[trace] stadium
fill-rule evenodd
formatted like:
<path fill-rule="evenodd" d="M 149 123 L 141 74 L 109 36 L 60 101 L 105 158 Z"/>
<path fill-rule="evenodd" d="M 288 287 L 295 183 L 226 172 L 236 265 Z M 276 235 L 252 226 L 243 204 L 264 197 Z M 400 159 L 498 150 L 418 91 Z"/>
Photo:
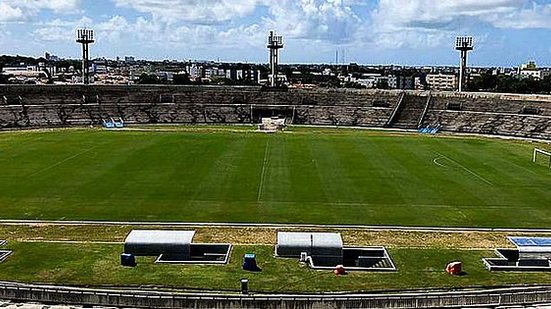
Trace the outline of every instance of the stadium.
<path fill-rule="evenodd" d="M 480 260 L 494 255 L 494 248 L 511 247 L 507 236 L 551 236 L 551 192 L 548 188 L 550 178 L 551 96 L 477 93 L 365 90 L 282 90 L 253 87 L 194 86 L 15 86 L 0 86 L 0 171 L 1 236 L 11 254 L 0 265 L 0 280 L 33 284 L 51 284 L 84 287 L 153 287 L 157 289 L 199 292 L 239 292 L 239 280 L 247 276 L 253 294 L 279 293 L 445 291 L 451 289 L 533 287 L 548 284 L 551 275 L 542 271 L 493 272 Z M 395 271 L 360 271 L 337 277 L 332 271 L 310 269 L 296 259 L 275 256 L 276 232 L 337 232 L 348 247 L 384 246 Z M 123 242 L 132 229 L 195 230 L 195 242 L 232 244 L 226 265 L 186 265 L 156 264 L 154 258 L 137 256 L 137 267 L 123 267 L 120 261 Z M 241 264 L 244 254 L 254 253 L 262 271 L 244 273 Z M 466 266 L 462 276 L 450 276 L 442 270 L 451 261 L 460 261 Z M 191 243 L 191 250 L 206 250 L 207 245 Z M 516 295 L 537 295 L 525 291 Z"/>

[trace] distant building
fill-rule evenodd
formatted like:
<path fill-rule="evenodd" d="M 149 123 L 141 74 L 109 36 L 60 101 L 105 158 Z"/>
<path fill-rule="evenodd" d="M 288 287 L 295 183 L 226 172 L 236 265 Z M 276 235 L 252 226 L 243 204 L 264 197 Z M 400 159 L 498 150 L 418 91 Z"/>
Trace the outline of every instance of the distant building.
<path fill-rule="evenodd" d="M 125 63 L 132 64 L 136 62 L 135 59 L 135 57 L 131 56 L 125 56 L 124 61 Z"/>
<path fill-rule="evenodd" d="M 10 82 L 17 83 L 24 83 L 28 82 L 37 83 L 41 83 L 47 81 L 47 75 L 45 71 L 39 66 L 29 66 L 22 64 L 18 66 L 3 67 L 1 73 L 2 75 L 6 75 L 11 76 Z"/>
<path fill-rule="evenodd" d="M 407 76 L 395 75 L 393 76 L 389 76 L 388 81 L 389 88 L 394 89 L 415 89 L 414 78 L 413 76 Z"/>
<path fill-rule="evenodd" d="M 226 78 L 233 80 L 238 80 L 247 81 L 255 83 L 259 83 L 260 81 L 260 76 L 261 72 L 259 70 L 255 69 L 227 69 L 226 72 Z"/>
<path fill-rule="evenodd" d="M 453 90 L 457 89 L 459 80 L 456 74 L 447 74 L 439 73 L 437 74 L 427 74 L 426 79 L 427 84 L 430 89 L 435 90 Z"/>
<path fill-rule="evenodd" d="M 106 74 L 108 73 L 108 69 L 107 62 L 104 60 L 96 60 L 92 65 L 92 66 L 90 69 L 90 71 L 95 73 L 96 74 Z"/>
<path fill-rule="evenodd" d="M 203 66 L 195 64 L 191 64 L 187 69 L 187 70 L 189 73 L 191 79 L 196 80 L 194 79 L 199 79 L 204 77 L 205 70 L 204 70 Z"/>
<path fill-rule="evenodd" d="M 50 52 L 45 52 L 44 57 L 47 61 L 58 61 L 60 60 L 58 56 L 48 53 Z"/>
<path fill-rule="evenodd" d="M 522 64 L 518 69 L 517 75 L 521 78 L 526 78 L 541 79 L 545 78 L 548 74 L 549 72 L 538 70 L 535 61 L 530 61 L 526 64 Z"/>
<path fill-rule="evenodd" d="M 423 78 L 420 76 L 418 76 L 414 78 L 414 84 L 415 90 L 424 90 L 425 88 L 426 83 L 425 83 Z"/>

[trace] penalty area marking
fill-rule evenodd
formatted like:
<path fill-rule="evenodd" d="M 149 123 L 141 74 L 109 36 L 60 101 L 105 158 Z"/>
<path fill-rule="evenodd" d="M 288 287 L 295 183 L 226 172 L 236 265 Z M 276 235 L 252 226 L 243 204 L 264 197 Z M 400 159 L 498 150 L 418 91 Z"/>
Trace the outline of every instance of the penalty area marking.
<path fill-rule="evenodd" d="M 268 161 L 268 156 L 270 139 L 268 139 L 265 150 L 262 168 L 261 172 L 261 176 L 258 191 L 257 198 L 257 202 L 260 202 L 261 200 L 265 175 L 266 166 Z"/>
<path fill-rule="evenodd" d="M 445 159 L 457 165 L 463 169 L 463 170 L 481 180 L 487 184 L 493 186 L 494 184 L 485 178 L 476 173 L 468 168 L 464 166 L 458 162 L 442 154 L 437 152 L 437 156 L 438 154 L 440 157 Z"/>
<path fill-rule="evenodd" d="M 444 168 L 445 168 L 449 167 L 439 162 L 439 160 L 443 159 L 443 157 L 439 156 L 440 157 L 436 157 L 433 161 L 434 164 Z"/>

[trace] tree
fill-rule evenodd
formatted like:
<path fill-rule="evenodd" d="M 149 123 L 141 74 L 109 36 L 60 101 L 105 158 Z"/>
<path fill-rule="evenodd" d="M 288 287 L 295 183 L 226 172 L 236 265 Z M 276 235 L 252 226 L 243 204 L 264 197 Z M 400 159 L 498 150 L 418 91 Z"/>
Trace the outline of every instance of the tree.
<path fill-rule="evenodd" d="M 377 82 L 376 87 L 378 89 L 389 89 L 389 85 L 388 80 L 383 79 L 379 79 Z"/>
<path fill-rule="evenodd" d="M 188 74 L 175 74 L 173 78 L 173 83 L 177 85 L 188 85 L 192 83 L 190 79 Z"/>
<path fill-rule="evenodd" d="M 157 76 L 153 74 L 142 73 L 139 78 L 137 83 L 140 84 L 160 84 L 161 82 Z"/>
<path fill-rule="evenodd" d="M 9 79 L 14 76 L 10 75 L 8 75 L 0 74 L 0 84 L 10 84 L 10 83 Z"/>
<path fill-rule="evenodd" d="M 484 73 L 476 77 L 468 83 L 467 84 L 467 90 L 470 91 L 495 91 L 498 82 L 498 78 L 497 76 L 490 73 Z"/>
<path fill-rule="evenodd" d="M 541 82 L 541 91 L 544 93 L 551 94 L 551 75 L 549 75 L 545 77 L 544 78 Z"/>

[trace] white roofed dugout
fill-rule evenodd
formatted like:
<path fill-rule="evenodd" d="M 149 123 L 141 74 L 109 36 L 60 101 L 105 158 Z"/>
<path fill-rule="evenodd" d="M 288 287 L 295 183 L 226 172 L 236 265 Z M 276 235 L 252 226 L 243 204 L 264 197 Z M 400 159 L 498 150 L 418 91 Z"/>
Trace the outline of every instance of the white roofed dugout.
<path fill-rule="evenodd" d="M 543 258 L 547 259 L 551 259 L 551 237 L 508 237 L 509 241 L 511 241 L 517 248 L 519 252 L 519 258 L 522 259 Z"/>
<path fill-rule="evenodd" d="M 177 255 L 185 258 L 190 256 L 190 246 L 196 231 L 180 231 L 158 230 L 132 230 L 128 235 L 125 240 L 124 248 L 126 253 L 132 254 L 138 256 L 157 256 L 162 254 L 167 255 Z"/>
<path fill-rule="evenodd" d="M 276 249 L 276 255 L 287 257 L 299 257 L 302 252 L 306 252 L 311 256 L 338 256 L 342 257 L 343 253 L 343 242 L 340 233 L 321 233 L 299 232 L 278 232 L 278 239 Z"/>

